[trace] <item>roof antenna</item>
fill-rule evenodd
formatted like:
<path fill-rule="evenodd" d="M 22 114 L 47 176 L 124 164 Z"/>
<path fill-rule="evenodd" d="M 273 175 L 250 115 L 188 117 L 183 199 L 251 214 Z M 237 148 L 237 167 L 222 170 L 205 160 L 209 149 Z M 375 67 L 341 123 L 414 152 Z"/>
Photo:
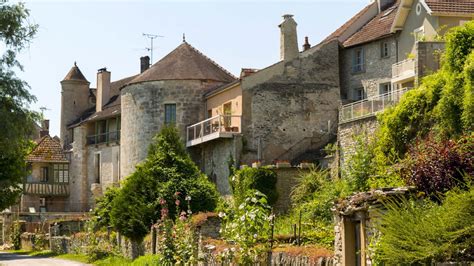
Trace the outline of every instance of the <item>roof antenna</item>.
<path fill-rule="evenodd" d="M 152 66 L 153 62 L 153 40 L 157 38 L 158 37 L 163 37 L 165 36 L 151 34 L 143 33 L 142 35 L 150 39 L 151 43 L 150 48 L 145 48 L 151 52 L 150 57 L 150 63 Z"/>
<path fill-rule="evenodd" d="M 185 35 L 185 33 L 183 33 L 183 42 L 186 42 Z"/>

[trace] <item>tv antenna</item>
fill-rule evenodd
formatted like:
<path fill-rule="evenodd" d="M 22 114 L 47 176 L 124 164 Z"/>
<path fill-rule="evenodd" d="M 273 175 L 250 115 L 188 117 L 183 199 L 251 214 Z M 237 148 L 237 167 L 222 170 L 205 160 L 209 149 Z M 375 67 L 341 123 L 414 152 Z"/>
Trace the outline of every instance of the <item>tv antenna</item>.
<path fill-rule="evenodd" d="M 158 38 L 159 37 L 164 37 L 164 36 L 152 34 L 144 33 L 142 35 L 150 39 L 151 43 L 149 49 L 147 46 L 146 50 L 150 51 L 150 64 L 153 64 L 153 43 L 154 39 Z"/>

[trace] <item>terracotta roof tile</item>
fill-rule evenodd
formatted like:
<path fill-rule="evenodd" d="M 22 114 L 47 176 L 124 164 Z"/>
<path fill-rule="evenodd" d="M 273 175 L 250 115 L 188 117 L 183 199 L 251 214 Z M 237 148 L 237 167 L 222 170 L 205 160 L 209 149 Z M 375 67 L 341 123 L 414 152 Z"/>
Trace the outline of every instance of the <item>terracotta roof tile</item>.
<path fill-rule="evenodd" d="M 429 7 L 433 13 L 454 13 L 469 14 L 474 15 L 474 0 L 425 0 L 426 3 Z"/>
<path fill-rule="evenodd" d="M 63 80 L 64 81 L 72 80 L 85 81 L 87 82 L 86 78 L 84 76 L 75 62 L 74 65 L 67 74 Z"/>
<path fill-rule="evenodd" d="M 233 75 L 220 66 L 215 62 L 206 56 L 186 42 L 183 43 L 144 72 L 140 74 L 137 78 L 133 79 L 129 84 L 151 81 L 162 80 L 210 80 L 226 82 L 230 82 L 236 79 Z"/>
<path fill-rule="evenodd" d="M 27 156 L 26 161 L 29 162 L 56 162 L 67 163 L 68 161 L 64 152 L 61 146 L 58 138 L 53 138 L 47 135 L 41 138 L 37 145 L 29 155 Z"/>
<path fill-rule="evenodd" d="M 343 46 L 347 47 L 356 45 L 379 39 L 387 36 L 392 34 L 391 31 L 391 27 L 396 16 L 398 5 L 398 0 L 396 3 L 381 12 L 350 37 L 343 43 Z"/>
<path fill-rule="evenodd" d="M 336 38 L 340 37 L 349 27 L 369 10 L 372 6 L 372 5 L 376 4 L 375 2 L 368 5 L 351 18 L 345 23 L 335 31 L 326 38 L 323 41 L 323 42 Z"/>

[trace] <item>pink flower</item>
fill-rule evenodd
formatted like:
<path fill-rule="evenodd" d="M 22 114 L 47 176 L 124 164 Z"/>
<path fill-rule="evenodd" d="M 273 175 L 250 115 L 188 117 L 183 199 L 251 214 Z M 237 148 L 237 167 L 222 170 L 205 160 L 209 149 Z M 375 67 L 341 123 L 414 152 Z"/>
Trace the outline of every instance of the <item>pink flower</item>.
<path fill-rule="evenodd" d="M 178 207 L 180 205 L 180 201 L 177 199 L 175 202 L 175 203 Z"/>
<path fill-rule="evenodd" d="M 162 205 L 166 204 L 166 199 L 165 201 L 162 197 L 162 199 L 160 199 L 160 204 Z"/>
<path fill-rule="evenodd" d="M 182 192 L 175 192 L 175 196 L 179 196 L 181 193 Z"/>

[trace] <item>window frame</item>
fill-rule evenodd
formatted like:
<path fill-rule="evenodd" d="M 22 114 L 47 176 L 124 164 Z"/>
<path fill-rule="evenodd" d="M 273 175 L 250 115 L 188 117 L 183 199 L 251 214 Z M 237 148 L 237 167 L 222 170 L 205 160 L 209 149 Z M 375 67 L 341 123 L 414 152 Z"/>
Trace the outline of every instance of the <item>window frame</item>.
<path fill-rule="evenodd" d="M 164 124 L 167 125 L 175 125 L 177 121 L 177 108 L 176 103 L 165 103 L 164 106 Z M 171 113 L 169 113 L 170 111 L 169 107 L 175 107 L 171 109 Z"/>
<path fill-rule="evenodd" d="M 53 177 L 54 183 L 69 183 L 69 164 L 54 164 L 53 167 Z"/>
<path fill-rule="evenodd" d="M 353 91 L 354 94 L 352 95 L 355 97 L 353 97 L 355 101 L 365 100 L 363 99 L 367 98 L 365 96 L 365 91 L 364 87 L 360 87 L 358 88 L 354 88 Z"/>
<path fill-rule="evenodd" d="M 365 71 L 365 52 L 363 47 L 358 47 L 353 50 L 352 61 L 351 70 L 352 68 L 352 73 L 360 73 Z"/>
<path fill-rule="evenodd" d="M 49 181 L 49 167 L 47 167 L 43 166 L 42 168 L 41 166 L 41 171 L 40 182 L 43 183 L 48 183 Z"/>
<path fill-rule="evenodd" d="M 381 58 L 389 58 L 391 54 L 390 47 L 390 42 L 386 41 L 382 41 L 384 42 L 381 42 Z"/>

